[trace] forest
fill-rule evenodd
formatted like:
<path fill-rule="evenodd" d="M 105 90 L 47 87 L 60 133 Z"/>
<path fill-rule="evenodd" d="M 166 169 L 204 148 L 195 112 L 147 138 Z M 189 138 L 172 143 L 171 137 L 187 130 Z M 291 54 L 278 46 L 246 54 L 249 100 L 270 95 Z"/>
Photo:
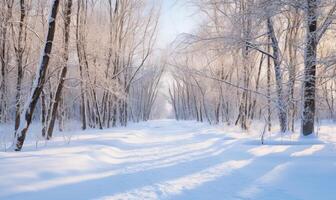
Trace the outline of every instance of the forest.
<path fill-rule="evenodd" d="M 336 0 L 1 0 L 0 5 L 0 167 L 0 194 L 0 199 L 55 199 L 59 198 L 80 199 L 197 199 L 205 200 L 241 199 L 332 199 L 336 194 L 329 186 L 336 184 L 330 177 L 336 178 L 336 99 Z M 190 26 L 190 21 L 194 22 L 191 29 L 179 31 L 178 28 Z M 165 41 L 164 34 L 174 35 L 169 41 Z M 81 194 L 73 192 L 84 188 L 89 189 Z M 300 185 L 297 191 L 291 185 Z M 116 188 L 110 190 L 106 183 Z M 105 189 L 97 190 L 103 183 Z M 236 190 L 231 184 L 240 185 Z M 182 15 L 188 20 L 176 18 Z M 307 187 L 311 192 L 304 193 Z M 69 164 L 73 160 L 76 166 Z"/>

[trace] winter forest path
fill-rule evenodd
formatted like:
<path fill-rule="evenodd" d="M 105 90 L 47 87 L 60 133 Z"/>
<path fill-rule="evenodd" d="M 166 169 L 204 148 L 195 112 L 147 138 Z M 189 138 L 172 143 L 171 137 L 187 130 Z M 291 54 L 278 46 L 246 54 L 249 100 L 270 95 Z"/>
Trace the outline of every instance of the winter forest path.
<path fill-rule="evenodd" d="M 56 138 L 45 146 L 35 147 L 35 143 L 28 141 L 23 152 L 0 152 L 0 199 L 129 199 L 133 200 L 171 199 L 194 200 L 267 199 L 332 199 L 336 196 L 330 192 L 336 184 L 336 155 L 334 146 L 329 144 L 271 145 L 260 145 L 255 138 L 244 133 L 230 132 L 225 127 L 211 126 L 194 122 L 177 122 L 173 120 L 160 120 L 134 124 L 126 128 L 119 128 L 102 131 L 91 130 L 73 135 L 68 145 L 62 137 Z"/>

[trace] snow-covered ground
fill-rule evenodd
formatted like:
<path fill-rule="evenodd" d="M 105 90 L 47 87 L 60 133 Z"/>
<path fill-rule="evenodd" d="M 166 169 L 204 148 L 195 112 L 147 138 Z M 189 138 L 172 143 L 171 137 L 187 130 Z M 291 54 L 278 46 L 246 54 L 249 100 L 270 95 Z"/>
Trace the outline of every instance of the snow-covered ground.
<path fill-rule="evenodd" d="M 40 143 L 36 146 L 36 142 L 32 139 L 26 143 L 22 152 L 0 152 L 0 199 L 22 199 L 26 200 L 35 199 L 122 199 L 141 200 L 164 199 L 197 200 L 268 199 L 284 200 L 293 199 L 315 199 L 332 200 L 336 199 L 336 153 L 335 149 L 336 135 L 331 127 L 320 128 L 319 135 L 322 141 L 315 139 L 299 139 L 294 135 L 281 138 L 266 136 L 266 145 L 261 145 L 258 131 L 250 133 L 242 133 L 232 127 L 214 126 L 193 122 L 178 122 L 171 120 L 161 120 L 131 125 L 127 128 L 120 128 L 102 131 L 91 130 L 66 136 L 58 137 L 46 144 Z"/>

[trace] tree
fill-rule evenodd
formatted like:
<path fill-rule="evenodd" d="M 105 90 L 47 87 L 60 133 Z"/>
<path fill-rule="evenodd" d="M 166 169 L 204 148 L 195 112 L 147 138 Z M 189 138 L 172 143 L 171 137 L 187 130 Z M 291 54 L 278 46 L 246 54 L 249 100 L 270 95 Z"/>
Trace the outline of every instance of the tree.
<path fill-rule="evenodd" d="M 46 74 L 49 62 L 51 50 L 52 50 L 54 37 L 56 28 L 56 19 L 58 11 L 59 4 L 59 0 L 52 0 L 51 3 L 51 8 L 48 21 L 48 29 L 46 39 L 40 57 L 40 61 L 39 65 L 37 69 L 36 75 L 31 91 L 31 93 L 27 100 L 24 108 L 21 115 L 22 116 L 20 122 L 18 129 L 15 131 L 16 141 L 16 146 L 15 151 L 19 151 L 21 150 L 25 140 L 27 132 L 31 123 L 33 114 L 37 103 L 44 86 Z"/>
<path fill-rule="evenodd" d="M 10 20 L 12 17 L 12 10 L 14 2 L 14 0 L 5 0 L 0 3 L 2 9 L 1 14 L 1 23 L 0 32 L 1 36 L 0 41 L 0 56 L 1 72 L 0 93 L 0 121 L 5 122 L 7 121 L 8 112 L 8 82 L 9 60 L 10 62 L 9 53 L 9 34 Z"/>
<path fill-rule="evenodd" d="M 25 0 L 20 0 L 20 17 L 18 34 L 17 39 L 17 43 L 14 47 L 16 57 L 17 69 L 17 78 L 16 93 L 16 97 L 15 104 L 16 102 L 15 119 L 15 129 L 16 131 L 19 127 L 20 122 L 21 102 L 21 92 L 23 76 L 23 68 L 24 62 L 23 58 L 25 49 L 25 45 L 27 36 L 27 31 L 25 23 L 26 23 L 26 12 L 27 12 Z"/>
<path fill-rule="evenodd" d="M 72 4 L 72 0 L 67 0 L 65 4 L 64 15 L 64 39 L 63 43 L 64 47 L 63 52 L 63 66 L 60 73 L 59 78 L 58 84 L 55 92 L 50 115 L 50 119 L 48 123 L 47 130 L 47 139 L 51 139 L 53 131 L 56 119 L 56 117 L 59 105 L 62 97 L 62 93 L 66 76 L 67 74 L 68 69 L 69 51 L 69 42 L 70 32 L 71 16 Z"/>
<path fill-rule="evenodd" d="M 270 16 L 267 19 L 267 28 L 269 33 L 268 33 L 271 40 L 273 51 L 273 56 L 274 68 L 276 83 L 277 98 L 278 104 L 277 103 L 279 121 L 280 123 L 280 128 L 281 132 L 285 132 L 287 129 L 287 106 L 285 101 L 283 85 L 283 77 L 281 69 L 280 52 L 279 44 L 274 31 L 273 23 Z"/>
<path fill-rule="evenodd" d="M 302 126 L 301 131 L 304 136 L 310 135 L 314 133 L 315 113 L 316 105 L 316 76 L 317 54 L 317 48 L 320 40 L 333 21 L 333 15 L 336 9 L 336 4 L 334 4 L 327 14 L 327 16 L 321 26 L 322 27 L 318 27 L 318 15 L 319 17 L 318 9 L 321 1 L 315 0 L 307 0 L 306 17 L 306 40 L 304 62 L 304 70 L 303 93 L 303 105 L 302 122 Z"/>

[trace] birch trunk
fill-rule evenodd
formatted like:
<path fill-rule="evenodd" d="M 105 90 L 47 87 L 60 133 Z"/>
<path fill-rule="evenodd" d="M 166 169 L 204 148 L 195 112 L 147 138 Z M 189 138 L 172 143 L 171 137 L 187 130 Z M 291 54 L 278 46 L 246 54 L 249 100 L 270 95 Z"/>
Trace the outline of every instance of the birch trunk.
<path fill-rule="evenodd" d="M 280 50 L 277 38 L 276 38 L 273 26 L 273 23 L 270 17 L 267 20 L 267 25 L 272 45 L 273 51 L 273 55 L 274 69 L 276 82 L 277 100 L 278 115 L 280 126 L 280 131 L 282 132 L 286 132 L 287 128 L 287 108 L 284 96 L 283 89 L 283 77 L 281 69 L 280 52 Z"/>

